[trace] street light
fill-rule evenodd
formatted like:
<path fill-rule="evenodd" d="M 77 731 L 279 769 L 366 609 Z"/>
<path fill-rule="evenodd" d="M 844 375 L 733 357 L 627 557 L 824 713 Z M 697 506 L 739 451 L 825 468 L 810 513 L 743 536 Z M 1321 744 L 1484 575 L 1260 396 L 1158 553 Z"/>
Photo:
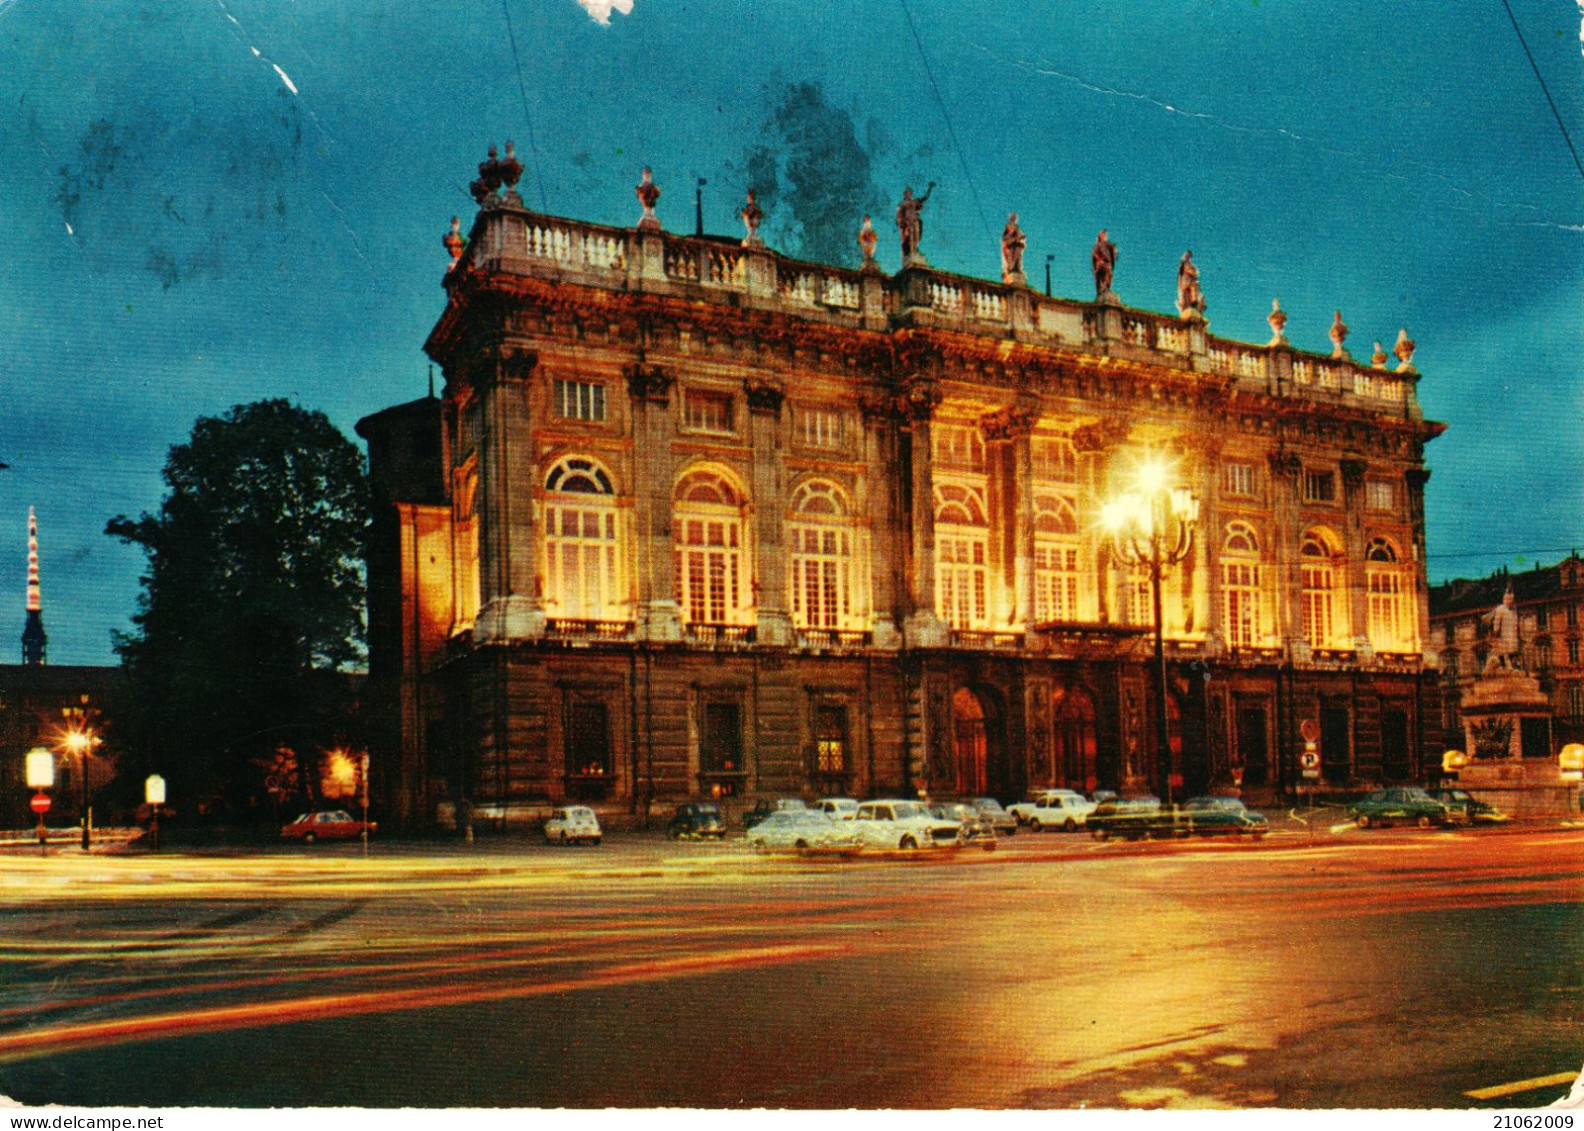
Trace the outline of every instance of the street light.
<path fill-rule="evenodd" d="M 1157 684 L 1156 721 L 1158 772 L 1166 803 L 1173 802 L 1172 764 L 1167 716 L 1167 691 L 1162 593 L 1163 570 L 1184 560 L 1190 552 L 1200 501 L 1187 489 L 1171 487 L 1170 467 L 1154 456 L 1137 467 L 1134 486 L 1102 507 L 1102 521 L 1111 536 L 1117 558 L 1130 567 L 1147 566 L 1150 572 L 1154 630 L 1154 664 Z"/>
<path fill-rule="evenodd" d="M 78 715 L 74 726 L 65 736 L 63 744 L 69 752 L 77 756 L 81 781 L 82 825 L 81 846 L 83 851 L 90 850 L 90 826 L 89 793 L 87 769 L 87 758 L 89 753 L 100 741 L 82 718 Z M 69 717 L 74 712 L 68 709 Z"/>
<path fill-rule="evenodd" d="M 41 746 L 29 751 L 25 757 L 25 779 L 27 787 L 36 791 L 31 801 L 31 807 L 38 817 L 37 836 L 41 854 L 45 851 L 47 836 L 44 815 L 50 807 L 50 799 L 46 791 L 54 787 L 54 754 Z"/>
<path fill-rule="evenodd" d="M 145 785 L 145 799 L 150 808 L 151 818 L 151 831 L 152 849 L 157 850 L 159 846 L 158 827 L 159 810 L 166 802 L 166 787 L 164 778 L 158 774 L 147 777 Z"/>

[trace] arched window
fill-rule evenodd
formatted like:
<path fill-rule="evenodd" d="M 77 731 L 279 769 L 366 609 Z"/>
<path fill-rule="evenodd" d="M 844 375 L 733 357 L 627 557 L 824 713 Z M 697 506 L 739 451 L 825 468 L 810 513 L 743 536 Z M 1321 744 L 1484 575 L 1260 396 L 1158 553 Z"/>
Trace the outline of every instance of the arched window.
<path fill-rule="evenodd" d="M 1365 569 L 1368 598 L 1368 634 L 1373 647 L 1379 652 L 1400 652 L 1413 650 L 1412 634 L 1406 603 L 1406 587 L 1400 555 L 1395 545 L 1384 537 L 1375 537 L 1368 543 L 1365 555 Z"/>
<path fill-rule="evenodd" d="M 721 625 L 753 623 L 751 581 L 746 566 L 745 495 L 725 471 L 707 468 L 690 472 L 679 482 L 675 498 L 675 548 L 678 597 L 684 619 L 689 623 Z"/>
<path fill-rule="evenodd" d="M 855 586 L 856 533 L 846 497 L 836 485 L 815 479 L 800 486 L 793 496 L 788 525 L 790 605 L 793 622 L 797 628 L 838 629 L 858 629 L 863 627 Z"/>
<path fill-rule="evenodd" d="M 1078 620 L 1078 575 L 1079 529 L 1076 506 L 1072 497 L 1055 494 L 1039 494 L 1035 496 L 1034 541 L 1034 613 L 1036 622 Z"/>
<path fill-rule="evenodd" d="M 987 585 L 988 529 L 983 495 L 979 490 L 958 484 L 937 484 L 935 488 L 935 520 L 937 604 L 938 615 L 952 628 L 962 630 L 986 629 L 989 625 Z"/>
<path fill-rule="evenodd" d="M 1251 526 L 1243 522 L 1228 523 L 1222 548 L 1221 563 L 1225 637 L 1229 647 L 1254 647 L 1265 643 L 1264 600 L 1261 586 L 1261 562 L 1258 536 Z"/>
<path fill-rule="evenodd" d="M 1335 647 L 1337 632 L 1334 595 L 1337 585 L 1334 544 L 1328 533 L 1318 529 L 1312 529 L 1304 534 L 1300 542 L 1301 593 L 1305 636 L 1312 649 L 1329 649 Z"/>
<path fill-rule="evenodd" d="M 595 620 L 625 620 L 629 616 L 621 581 L 620 522 L 610 475 L 598 463 L 585 457 L 569 456 L 554 463 L 545 478 L 544 537 L 546 600 L 550 616 L 557 618 Z"/>

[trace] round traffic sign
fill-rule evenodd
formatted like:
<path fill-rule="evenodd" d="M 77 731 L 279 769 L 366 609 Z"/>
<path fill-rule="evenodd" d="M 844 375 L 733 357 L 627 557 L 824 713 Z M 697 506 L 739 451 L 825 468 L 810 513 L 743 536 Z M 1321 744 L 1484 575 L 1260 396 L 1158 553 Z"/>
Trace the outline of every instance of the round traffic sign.
<path fill-rule="evenodd" d="M 1299 756 L 1300 766 L 1304 769 L 1314 769 L 1319 766 L 1320 760 L 1319 755 L 1312 751 L 1305 751 Z"/>
<path fill-rule="evenodd" d="M 51 798 L 47 795 L 41 792 L 34 795 L 30 801 L 30 806 L 33 812 L 41 814 L 49 810 L 51 806 Z"/>

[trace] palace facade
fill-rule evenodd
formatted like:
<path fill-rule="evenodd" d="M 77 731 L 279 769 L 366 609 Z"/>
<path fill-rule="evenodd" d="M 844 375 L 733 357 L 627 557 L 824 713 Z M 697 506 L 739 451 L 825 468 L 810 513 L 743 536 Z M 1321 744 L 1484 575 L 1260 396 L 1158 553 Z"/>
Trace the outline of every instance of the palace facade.
<path fill-rule="evenodd" d="M 1341 347 L 1326 357 L 1292 349 L 1276 309 L 1267 346 L 1218 340 L 1191 305 L 1180 318 L 1126 308 L 1109 291 L 1093 303 L 1041 296 L 1011 270 L 1001 284 L 933 271 L 917 254 L 895 275 L 791 261 L 750 238 L 680 237 L 661 230 L 649 198 L 637 227 L 621 229 L 536 214 L 486 183 L 466 247 L 454 228 L 446 307 L 425 346 L 444 373 L 444 391 L 361 420 L 381 507 L 370 562 L 370 694 L 382 727 L 371 740 L 388 819 L 417 824 L 464 797 L 478 817 L 505 820 L 562 799 L 590 802 L 614 818 L 691 796 L 993 794 L 1008 799 L 1043 786 L 1130 788 L 1178 795 L 1240 788 L 1250 800 L 1416 779 L 1441 753 L 1438 683 L 1425 658 L 1424 445 L 1443 429 L 1421 417 L 1410 341 L 1358 364 Z M 1148 566 L 1128 565 L 1101 511 L 1136 486 L 1141 467 L 1163 476 L 1196 521 L 1185 557 L 1162 572 L 1165 697 L 1155 683 L 1153 584 Z"/>

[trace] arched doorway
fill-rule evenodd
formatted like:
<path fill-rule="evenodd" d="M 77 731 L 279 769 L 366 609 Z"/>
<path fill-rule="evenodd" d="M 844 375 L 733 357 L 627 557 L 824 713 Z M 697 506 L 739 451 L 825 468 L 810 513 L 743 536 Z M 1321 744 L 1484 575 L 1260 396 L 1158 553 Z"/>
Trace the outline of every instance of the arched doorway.
<path fill-rule="evenodd" d="M 1098 788 L 1097 752 L 1094 699 L 1081 687 L 1057 687 L 1054 693 L 1054 728 L 1055 750 L 1053 783 L 1086 793 Z"/>
<path fill-rule="evenodd" d="M 976 693 L 966 688 L 957 690 L 953 698 L 954 742 L 954 792 L 961 796 L 977 796 L 985 793 L 987 788 L 988 745 L 985 704 Z"/>

